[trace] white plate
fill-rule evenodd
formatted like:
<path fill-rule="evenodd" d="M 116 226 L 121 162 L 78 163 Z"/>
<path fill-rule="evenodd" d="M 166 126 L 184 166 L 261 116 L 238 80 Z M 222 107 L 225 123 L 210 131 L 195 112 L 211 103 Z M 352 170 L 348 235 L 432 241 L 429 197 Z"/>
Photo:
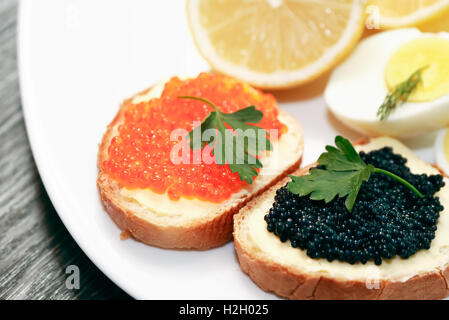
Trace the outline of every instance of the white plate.
<path fill-rule="evenodd" d="M 47 191 L 64 224 L 85 253 L 110 279 L 135 298 L 182 299 L 270 299 L 276 296 L 261 291 L 239 268 L 232 243 L 206 252 L 173 251 L 154 248 L 132 240 L 120 241 L 119 231 L 101 207 L 95 183 L 97 172 L 96 161 L 98 144 L 106 127 L 117 111 L 122 100 L 162 79 L 179 74 L 195 74 L 209 68 L 195 49 L 187 27 L 183 1 L 113 0 L 23 0 L 20 7 L 19 28 L 19 63 L 23 105 L 28 133 L 35 160 Z M 282 108 L 292 113 L 303 124 L 305 131 L 305 149 L 304 164 L 312 162 L 328 143 L 332 143 L 336 133 L 343 133 L 354 139 L 354 133 L 346 131 L 328 114 L 322 97 L 311 94 L 320 84 L 278 94 Z M 432 145 L 434 136 L 412 142 L 424 158 L 433 162 L 433 152 L 427 147 Z"/>

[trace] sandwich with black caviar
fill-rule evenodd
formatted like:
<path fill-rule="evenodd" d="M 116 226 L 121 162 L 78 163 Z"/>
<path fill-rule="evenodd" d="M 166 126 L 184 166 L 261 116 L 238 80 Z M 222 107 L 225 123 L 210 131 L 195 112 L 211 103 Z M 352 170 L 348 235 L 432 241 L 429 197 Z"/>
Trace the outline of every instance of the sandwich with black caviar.
<path fill-rule="evenodd" d="M 386 137 L 374 138 L 354 146 L 343 137 L 336 137 L 335 146 L 328 146 L 316 163 L 295 172 L 292 176 L 281 181 L 253 200 L 234 217 L 234 238 L 236 250 L 241 268 L 262 289 L 290 299 L 440 299 L 449 295 L 449 190 L 448 181 L 436 167 L 422 160 L 399 141 Z"/>

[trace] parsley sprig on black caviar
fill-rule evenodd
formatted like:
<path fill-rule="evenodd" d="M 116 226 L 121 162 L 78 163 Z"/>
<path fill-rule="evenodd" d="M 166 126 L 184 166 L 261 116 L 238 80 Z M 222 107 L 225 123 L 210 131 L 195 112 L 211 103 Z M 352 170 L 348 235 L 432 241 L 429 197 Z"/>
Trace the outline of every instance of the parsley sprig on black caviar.
<path fill-rule="evenodd" d="M 214 111 L 210 112 L 202 122 L 200 126 L 195 127 L 187 136 L 190 140 L 190 146 L 192 150 L 203 149 L 206 143 L 212 147 L 212 153 L 215 157 L 216 163 L 220 165 L 229 164 L 232 173 L 238 172 L 240 180 L 244 180 L 251 185 L 254 177 L 258 175 L 257 169 L 263 167 L 262 163 L 256 157 L 258 153 L 268 150 L 272 150 L 272 145 L 265 130 L 252 124 L 260 122 L 263 117 L 263 113 L 252 106 L 239 110 L 233 113 L 223 113 L 211 102 L 203 98 L 190 96 L 179 96 L 178 98 L 185 99 L 189 99 L 201 101 L 213 107 Z M 240 147 L 236 141 L 237 135 L 233 135 L 233 143 L 227 144 L 225 140 L 227 127 L 226 125 L 232 129 L 245 131 L 249 129 L 255 130 L 256 135 L 246 135 L 243 146 L 244 150 L 243 155 L 236 149 Z M 213 129 L 214 134 L 207 140 L 203 140 L 203 133 L 209 129 Z M 265 138 L 263 142 L 259 141 L 258 135 L 262 134 Z M 221 146 L 221 150 L 215 151 L 218 142 Z M 221 134 L 221 139 L 217 138 L 217 133 Z M 195 135 L 201 137 L 201 139 L 194 139 Z"/>
<path fill-rule="evenodd" d="M 310 199 L 315 200 L 324 200 L 327 204 L 334 199 L 337 195 L 341 198 L 346 197 L 345 206 L 351 213 L 361 186 L 364 181 L 368 181 L 372 173 L 379 173 L 387 175 L 403 184 L 416 194 L 421 199 L 424 195 L 419 191 L 410 183 L 393 173 L 383 169 L 377 168 L 370 164 L 366 164 L 354 148 L 350 141 L 338 135 L 335 139 L 336 148 L 332 146 L 326 146 L 327 151 L 320 156 L 318 160 L 319 168 L 314 168 L 310 170 L 310 174 L 299 177 L 295 176 L 291 176 L 292 181 L 288 183 L 287 188 L 290 192 L 302 196 L 310 195 Z"/>

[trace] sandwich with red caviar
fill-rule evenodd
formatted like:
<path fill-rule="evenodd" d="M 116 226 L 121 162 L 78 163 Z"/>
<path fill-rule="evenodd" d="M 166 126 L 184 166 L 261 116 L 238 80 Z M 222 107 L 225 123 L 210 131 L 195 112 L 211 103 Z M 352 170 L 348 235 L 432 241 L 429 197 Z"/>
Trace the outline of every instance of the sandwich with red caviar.
<path fill-rule="evenodd" d="M 97 183 L 104 208 L 123 233 L 147 244 L 165 248 L 195 249 L 203 250 L 219 246 L 232 239 L 233 215 L 255 197 L 299 167 L 303 150 L 303 139 L 302 128 L 294 118 L 278 108 L 274 97 L 232 78 L 213 74 L 203 73 L 194 78 L 175 78 L 146 90 L 125 101 L 104 135 L 99 149 L 98 160 L 99 173 Z"/>
<path fill-rule="evenodd" d="M 440 299 L 449 295 L 449 191 L 448 180 L 436 167 L 423 161 L 399 141 L 386 137 L 374 138 L 354 146 L 344 137 L 336 137 L 334 146 L 327 146 L 317 163 L 299 170 L 251 201 L 234 218 L 234 239 L 237 255 L 242 269 L 262 289 L 290 299 Z"/>

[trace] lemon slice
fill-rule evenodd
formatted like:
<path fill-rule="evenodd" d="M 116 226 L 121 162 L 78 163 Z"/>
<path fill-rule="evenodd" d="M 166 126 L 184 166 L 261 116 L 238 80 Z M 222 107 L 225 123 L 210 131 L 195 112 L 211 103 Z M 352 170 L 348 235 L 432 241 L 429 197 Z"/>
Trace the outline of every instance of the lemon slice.
<path fill-rule="evenodd" d="M 341 0 L 337 1 L 319 0 L 187 0 L 187 11 L 190 28 L 199 51 L 216 71 L 230 75 L 262 88 L 285 88 L 311 81 L 332 67 L 350 51 L 362 34 L 364 23 L 364 1 L 356 0 Z"/>
<path fill-rule="evenodd" d="M 416 26 L 438 18 L 445 13 L 446 13 L 449 8 L 449 0 L 373 0 L 369 0 L 369 5 L 373 8 L 378 8 L 379 22 L 380 27 L 385 29 L 412 26 Z"/>

